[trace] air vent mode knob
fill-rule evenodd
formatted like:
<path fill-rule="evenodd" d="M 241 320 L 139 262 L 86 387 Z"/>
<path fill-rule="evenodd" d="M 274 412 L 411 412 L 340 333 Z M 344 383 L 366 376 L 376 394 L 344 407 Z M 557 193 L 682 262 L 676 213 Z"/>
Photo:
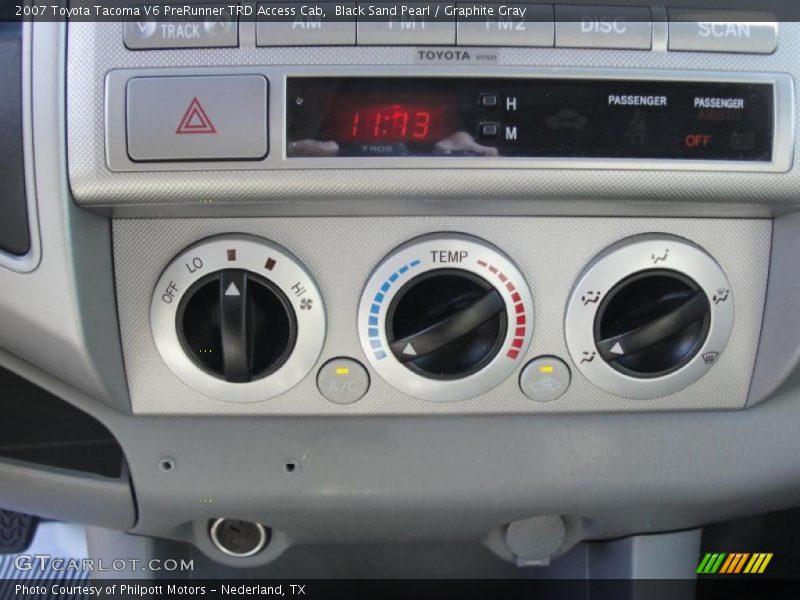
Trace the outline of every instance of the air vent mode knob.
<path fill-rule="evenodd" d="M 654 378 L 674 372 L 694 358 L 707 337 L 711 320 L 711 306 L 707 295 L 692 279 L 676 271 L 656 269 L 637 273 L 617 284 L 606 296 L 600 305 L 595 320 L 595 340 L 600 356 L 611 366 L 622 373 L 641 378 Z"/>
<path fill-rule="evenodd" d="M 705 251 L 685 239 L 661 234 L 646 234 L 623 240 L 604 251 L 586 268 L 576 284 L 567 307 L 565 334 L 570 353 L 578 369 L 597 386 L 618 396 L 636 399 L 656 398 L 675 393 L 701 378 L 720 358 L 730 336 L 734 320 L 734 297 L 725 272 Z"/>
<path fill-rule="evenodd" d="M 249 402 L 267 399 L 287 391 L 308 375 L 320 354 L 325 336 L 325 315 L 321 295 L 313 279 L 298 261 L 284 249 L 263 239 L 245 235 L 224 235 L 201 241 L 174 259 L 162 274 L 156 286 L 151 303 L 151 327 L 156 347 L 167 365 L 185 383 L 205 395 L 224 401 Z"/>
<path fill-rule="evenodd" d="M 508 257 L 483 240 L 461 234 L 436 234 L 414 239 L 387 256 L 372 275 L 364 291 L 359 309 L 359 333 L 362 345 L 372 366 L 391 385 L 401 391 L 421 399 L 436 401 L 462 400 L 486 392 L 508 378 L 521 362 L 530 343 L 533 329 L 533 307 L 530 292 L 521 273 Z"/>

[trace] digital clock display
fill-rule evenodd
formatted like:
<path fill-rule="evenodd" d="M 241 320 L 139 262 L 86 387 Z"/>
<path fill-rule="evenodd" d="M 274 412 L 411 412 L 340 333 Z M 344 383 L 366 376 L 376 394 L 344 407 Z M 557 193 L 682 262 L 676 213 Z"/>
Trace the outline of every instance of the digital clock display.
<path fill-rule="evenodd" d="M 332 139 L 345 143 L 397 143 L 414 144 L 433 143 L 453 132 L 453 120 L 447 110 L 433 102 L 403 102 L 359 103 L 354 100 L 342 102 L 339 110 L 334 110 L 332 119 L 325 133 Z"/>

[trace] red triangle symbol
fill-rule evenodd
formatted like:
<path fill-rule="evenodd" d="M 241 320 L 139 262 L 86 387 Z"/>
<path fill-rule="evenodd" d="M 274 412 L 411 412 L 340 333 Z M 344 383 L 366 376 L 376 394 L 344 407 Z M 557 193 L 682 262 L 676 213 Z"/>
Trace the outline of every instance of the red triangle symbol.
<path fill-rule="evenodd" d="M 178 134 L 216 134 L 217 132 L 213 124 L 200 103 L 197 97 L 194 97 L 191 102 L 180 123 L 175 133 Z"/>

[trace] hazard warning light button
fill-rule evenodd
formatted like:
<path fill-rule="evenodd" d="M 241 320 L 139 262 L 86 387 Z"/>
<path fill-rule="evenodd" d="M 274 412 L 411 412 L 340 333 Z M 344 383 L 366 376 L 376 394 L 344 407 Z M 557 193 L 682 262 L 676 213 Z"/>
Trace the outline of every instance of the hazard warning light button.
<path fill-rule="evenodd" d="M 268 80 L 260 75 L 233 75 L 227 76 L 151 77 L 132 78 L 127 84 L 127 144 L 129 157 L 135 161 L 255 160 L 264 158 L 268 152 Z"/>

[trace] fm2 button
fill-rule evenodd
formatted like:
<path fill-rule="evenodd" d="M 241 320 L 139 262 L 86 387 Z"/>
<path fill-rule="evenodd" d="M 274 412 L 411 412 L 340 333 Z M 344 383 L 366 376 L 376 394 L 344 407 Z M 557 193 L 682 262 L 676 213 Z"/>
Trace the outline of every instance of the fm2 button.
<path fill-rule="evenodd" d="M 351 404 L 357 402 L 367 393 L 370 383 L 370 379 L 367 371 L 361 364 L 354 360 L 347 358 L 338 358 L 330 361 L 321 367 L 317 379 L 318 389 L 326 399 L 337 404 Z"/>
<path fill-rule="evenodd" d="M 520 376 L 520 388 L 525 395 L 532 400 L 539 402 L 550 402 L 562 396 L 567 390 L 571 382 L 571 373 L 569 367 L 560 359 L 550 356 L 543 356 L 534 359 L 526 365 Z"/>

